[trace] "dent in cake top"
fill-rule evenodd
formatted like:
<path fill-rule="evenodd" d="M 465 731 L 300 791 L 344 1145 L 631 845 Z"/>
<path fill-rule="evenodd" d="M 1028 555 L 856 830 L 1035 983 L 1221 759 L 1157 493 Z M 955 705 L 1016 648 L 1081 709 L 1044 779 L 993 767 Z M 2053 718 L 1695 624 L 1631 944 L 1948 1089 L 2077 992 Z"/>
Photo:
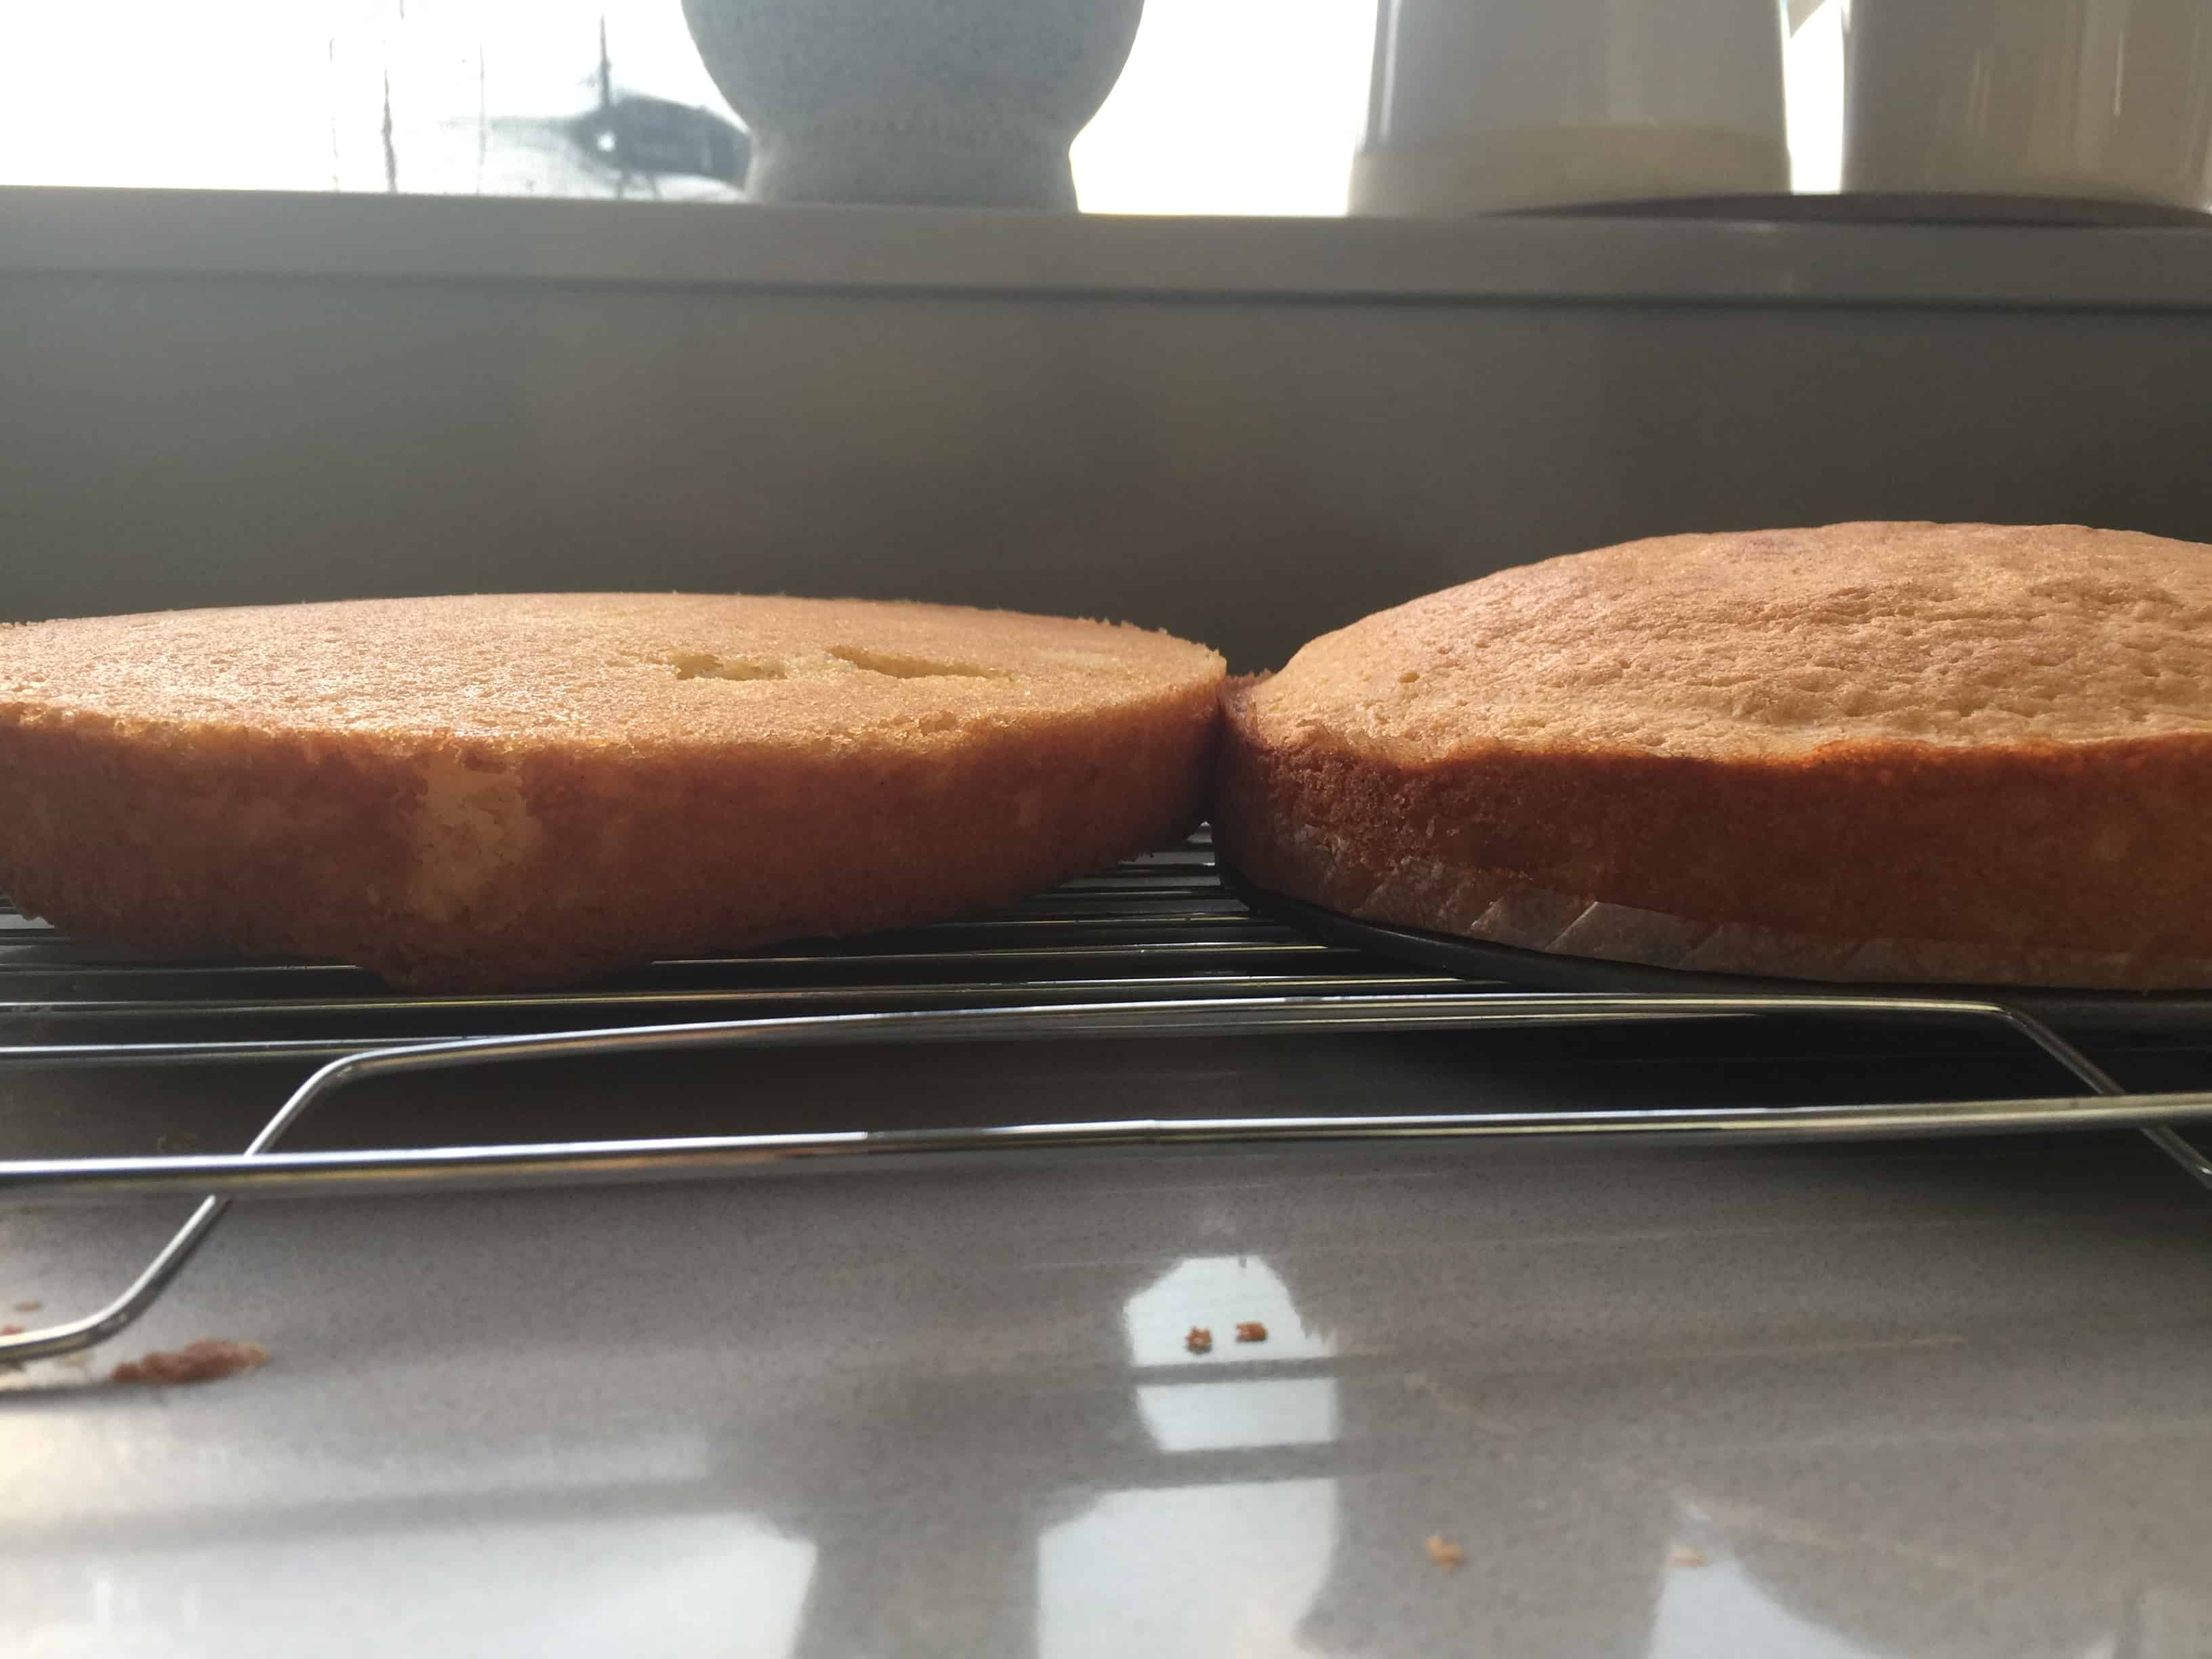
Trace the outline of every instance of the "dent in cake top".
<path fill-rule="evenodd" d="M 2212 730 L 2212 546 L 2090 527 L 1878 523 L 1650 538 L 1510 569 L 1382 611 L 1305 646 L 1282 672 L 1244 694 L 1245 716 L 1273 741 L 1322 740 L 1417 764 L 1498 746 L 1730 757 L 1798 753 L 1834 743 L 1904 741 L 1942 744 L 2074 743 Z"/>
<path fill-rule="evenodd" d="M 1220 678 L 1222 659 L 1203 647 L 1126 625 L 908 603 L 678 594 L 546 594 L 463 596 L 162 612 L 0 627 L 0 719 L 86 715 L 125 720 L 371 735 L 386 733 L 640 744 L 815 742 L 875 733 L 924 735 L 973 723 L 1045 718 L 1185 690 Z"/>

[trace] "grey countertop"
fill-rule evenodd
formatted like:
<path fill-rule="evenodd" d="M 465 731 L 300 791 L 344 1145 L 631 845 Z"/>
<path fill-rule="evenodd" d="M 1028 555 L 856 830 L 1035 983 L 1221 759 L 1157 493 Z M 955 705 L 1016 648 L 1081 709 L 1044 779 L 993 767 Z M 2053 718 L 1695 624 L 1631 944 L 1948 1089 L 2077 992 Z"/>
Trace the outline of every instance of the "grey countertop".
<path fill-rule="evenodd" d="M 2198 1656 L 2212 1653 L 2212 1200 L 2136 1138 L 1818 1148 L 1411 1147 L 1012 1158 L 770 1176 L 720 1186 L 242 1206 L 165 1304 L 88 1370 L 45 1363 L 0 1384 L 0 1650 L 11 1655 L 584 1654 L 820 1656 L 1335 1655 Z M 0 1210 L 0 1306 L 36 1299 L 58 1316 L 110 1291 L 172 1217 L 139 1210 Z M 118 1357 L 211 1335 L 260 1340 L 274 1357 L 261 1372 L 196 1389 L 129 1389 L 92 1381 Z M 1430 1558 L 1431 1535 L 1464 1550 L 1456 1569 Z M 0 1128 L 33 1133 L 20 1093 Z M 1250 1084 L 1296 1096 L 1288 1071 Z"/>

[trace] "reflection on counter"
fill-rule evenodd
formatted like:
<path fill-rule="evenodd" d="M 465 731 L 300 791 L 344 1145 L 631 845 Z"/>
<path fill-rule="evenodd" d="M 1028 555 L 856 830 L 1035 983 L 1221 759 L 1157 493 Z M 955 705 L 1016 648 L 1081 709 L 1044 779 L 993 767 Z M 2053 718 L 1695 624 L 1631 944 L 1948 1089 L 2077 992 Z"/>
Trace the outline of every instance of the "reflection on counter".
<path fill-rule="evenodd" d="M 1039 1659 L 1128 1659 L 1135 1654 L 1273 1656 L 1310 1652 L 1297 1638 L 1299 1623 L 1328 1574 L 1337 1541 L 1339 1504 L 1335 1481 L 1322 1479 L 1155 1489 L 1109 1495 L 1086 1515 L 1048 1534 L 1040 1550 Z"/>
<path fill-rule="evenodd" d="M 1310 1328 L 1296 1309 L 1283 1278 L 1261 1258 L 1237 1255 L 1189 1255 L 1127 1301 L 1123 1314 L 1132 1364 L 1139 1368 L 1200 1364 L 1214 1367 L 1225 1361 L 1283 1361 L 1323 1358 L 1335 1353 L 1337 1345 L 1328 1333 Z M 1187 1332 L 1194 1326 L 1215 1332 L 1218 1345 L 1209 1358 L 1192 1354 L 1186 1342 Z M 1264 1344 L 1231 1346 L 1231 1336 L 1238 1325 L 1255 1322 L 1267 1331 Z"/>
<path fill-rule="evenodd" d="M 2212 1648 L 2212 1205 L 2146 1147 L 1908 1148 L 1680 1152 L 1264 1152 L 807 1175 L 734 1186 L 240 1207 L 210 1259 L 137 1337 L 156 1347 L 216 1331 L 252 1332 L 276 1358 L 235 1386 L 161 1392 L 46 1386 L 37 1368 L 0 1405 L 0 1652 L 294 1659 L 303 1628 L 331 1655 L 651 1652 L 658 1659 L 1017 1659 L 1142 1654 L 1148 1659 L 1438 1659 L 1438 1655 L 1795 1659 L 2199 1659 Z M 86 1303 L 138 1260 L 104 1211 L 16 1215 L 2 1238 L 52 1308 Z M 1424 1548 L 1433 1534 L 1465 1551 L 1455 1571 Z M 1202 1357 L 1182 1346 L 1193 1323 L 1221 1339 Z M 1269 1327 L 1264 1345 L 1231 1340 L 1244 1320 Z"/>

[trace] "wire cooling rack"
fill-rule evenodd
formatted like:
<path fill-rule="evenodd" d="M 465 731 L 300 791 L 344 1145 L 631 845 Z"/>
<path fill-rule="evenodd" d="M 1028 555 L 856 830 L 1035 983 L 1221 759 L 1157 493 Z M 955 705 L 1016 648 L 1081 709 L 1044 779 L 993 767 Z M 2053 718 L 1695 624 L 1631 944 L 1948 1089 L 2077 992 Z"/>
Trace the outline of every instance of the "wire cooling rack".
<path fill-rule="evenodd" d="M 153 1305 L 235 1200 L 719 1177 L 787 1161 L 1030 1149 L 1328 1140 L 1637 1136 L 1698 1139 L 1805 1139 L 2134 1127 L 2207 1187 L 2212 1165 L 2174 1127 L 2212 1115 L 2212 1091 L 2132 1092 L 2045 1021 L 1999 1000 L 1937 994 L 1540 993 L 1401 967 L 1256 916 L 1221 886 L 1204 833 L 1188 845 L 1072 882 L 1000 913 L 896 934 L 660 963 L 586 989 L 505 996 L 404 996 L 339 964 L 151 961 L 68 937 L 0 907 L 0 1068 L 54 1070 L 291 1062 L 315 1066 L 240 1153 L 0 1161 L 0 1201 L 110 1201 L 199 1196 L 191 1216 L 119 1297 L 86 1317 L 0 1338 L 0 1364 L 67 1354 L 113 1337 Z M 276 1150 L 286 1133 L 350 1085 L 527 1060 L 662 1056 L 686 1052 L 1139 1038 L 1427 1032 L 1780 1019 L 1960 1024 L 2002 1033 L 2059 1066 L 2076 1086 L 2061 1095 L 1857 1104 L 1692 1105 L 1251 1117 L 1170 1117 L 301 1152 Z"/>

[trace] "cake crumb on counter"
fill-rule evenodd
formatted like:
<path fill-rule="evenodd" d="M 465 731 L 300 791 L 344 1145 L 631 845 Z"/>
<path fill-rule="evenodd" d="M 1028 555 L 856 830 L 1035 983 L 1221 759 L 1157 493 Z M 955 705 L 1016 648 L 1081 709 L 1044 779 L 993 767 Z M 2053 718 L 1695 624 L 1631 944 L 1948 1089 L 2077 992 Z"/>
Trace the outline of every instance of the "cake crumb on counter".
<path fill-rule="evenodd" d="M 1709 1560 L 1705 1552 L 1692 1546 L 1677 1545 L 1671 1549 L 1668 1559 L 1670 1565 L 1685 1568 L 1696 1568 L 1708 1565 Z"/>
<path fill-rule="evenodd" d="M 1255 1321 L 1239 1322 L 1236 1327 L 1236 1340 L 1240 1343 L 1255 1343 L 1267 1341 L 1268 1334 L 1265 1323 Z"/>
<path fill-rule="evenodd" d="M 110 1381 L 120 1384 L 191 1384 L 221 1380 L 252 1370 L 267 1363 L 270 1352 L 258 1344 L 223 1340 L 198 1340 L 178 1351 L 149 1352 L 138 1359 L 118 1364 L 110 1374 Z"/>
<path fill-rule="evenodd" d="M 1210 1352 L 1212 1346 L 1212 1335 L 1210 1328 L 1193 1326 L 1186 1335 L 1184 1346 L 1193 1354 L 1203 1354 Z"/>
<path fill-rule="evenodd" d="M 1429 1557 L 1437 1565 L 1448 1570 L 1455 1570 L 1466 1563 L 1466 1552 L 1461 1545 L 1448 1540 L 1439 1534 L 1431 1534 L 1425 1541 L 1425 1547 Z"/>
<path fill-rule="evenodd" d="M 44 1305 L 42 1302 L 38 1300 L 26 1300 L 15 1303 L 12 1311 L 21 1314 L 34 1313 L 40 1310 Z"/>

